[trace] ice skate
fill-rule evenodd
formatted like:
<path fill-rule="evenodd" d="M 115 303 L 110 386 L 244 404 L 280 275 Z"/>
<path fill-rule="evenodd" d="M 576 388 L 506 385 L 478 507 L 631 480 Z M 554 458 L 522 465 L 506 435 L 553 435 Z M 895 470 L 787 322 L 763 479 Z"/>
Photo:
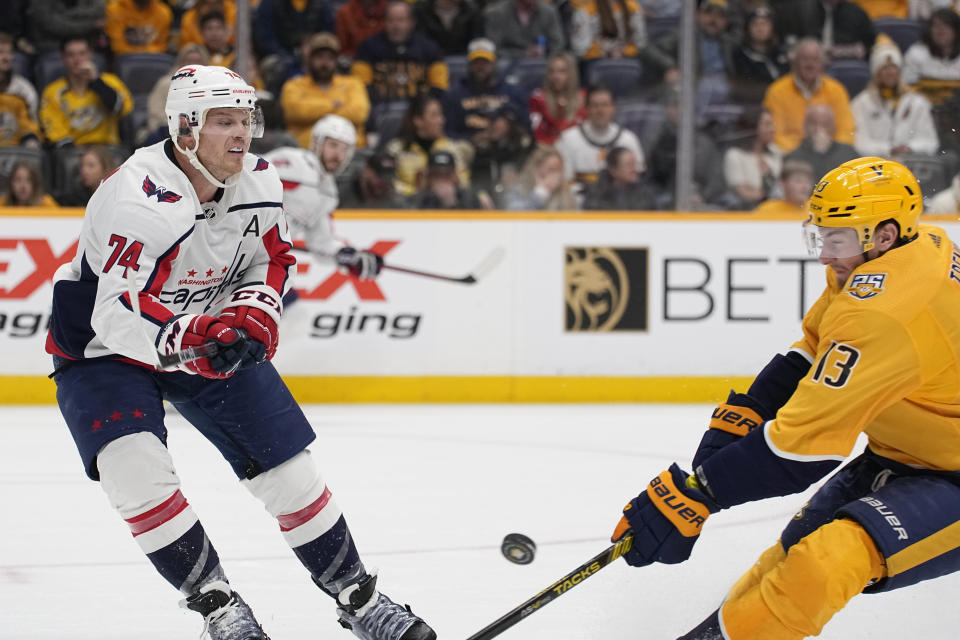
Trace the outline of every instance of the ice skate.
<path fill-rule="evenodd" d="M 360 583 L 350 586 L 337 596 L 339 623 L 345 628 L 351 630 L 360 640 L 436 640 L 436 634 L 422 619 L 412 613 L 409 607 L 396 604 L 386 596 L 376 590 L 376 575 L 368 575 Z"/>
<path fill-rule="evenodd" d="M 201 638 L 206 635 L 211 640 L 269 640 L 250 608 L 236 592 L 224 581 L 215 581 L 201 587 L 200 591 L 181 601 L 181 606 L 201 613 L 205 620 Z"/>

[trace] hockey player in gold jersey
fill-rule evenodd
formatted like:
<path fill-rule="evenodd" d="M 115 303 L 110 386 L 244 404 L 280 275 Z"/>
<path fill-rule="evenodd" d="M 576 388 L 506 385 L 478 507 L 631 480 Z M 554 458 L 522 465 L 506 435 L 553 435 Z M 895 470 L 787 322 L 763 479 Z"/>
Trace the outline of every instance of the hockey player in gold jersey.
<path fill-rule="evenodd" d="M 626 506 L 612 540 L 634 532 L 633 549 L 624 557 L 631 566 L 686 561 L 710 513 L 749 501 L 797 493 L 834 470 L 851 453 L 861 432 L 869 438 L 866 450 L 835 473 L 785 527 L 780 538 L 733 587 L 720 608 L 680 640 L 793 640 L 818 635 L 825 624 L 857 594 L 896 589 L 960 570 L 960 250 L 940 228 L 918 224 L 923 202 L 916 178 L 901 164 L 880 158 L 859 158 L 828 172 L 813 190 L 805 232 L 810 250 L 827 268 L 827 288 L 803 319 L 803 336 L 786 355 L 778 355 L 760 372 L 746 393 L 733 393 L 717 408 L 693 458 L 693 475 L 673 464 Z"/>

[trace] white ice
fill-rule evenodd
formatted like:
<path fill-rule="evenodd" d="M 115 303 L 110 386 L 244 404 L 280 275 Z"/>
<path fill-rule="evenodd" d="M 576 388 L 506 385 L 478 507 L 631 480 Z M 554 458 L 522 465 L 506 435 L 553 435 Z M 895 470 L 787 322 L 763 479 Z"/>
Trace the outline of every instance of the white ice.
<path fill-rule="evenodd" d="M 623 504 L 674 459 L 686 468 L 711 408 L 704 406 L 628 405 L 309 406 L 306 410 L 319 436 L 312 450 L 347 518 L 367 565 L 379 567 L 381 589 L 397 601 L 408 603 L 437 629 L 441 640 L 463 640 L 605 548 Z M 198 614 L 177 608 L 178 594 L 154 572 L 97 485 L 84 477 L 72 441 L 55 407 L 0 409 L 0 482 L 4 522 L 0 558 L 0 639 L 194 639 L 202 627 Z M 748 505 L 712 516 L 690 560 L 683 565 L 632 569 L 619 560 L 503 634 L 503 640 L 674 639 L 698 623 L 715 608 L 729 586 L 773 540 L 805 498 L 793 496 Z M 188 496 L 216 546 L 233 585 L 253 607 L 273 640 L 343 639 L 354 637 L 336 625 L 332 602 L 316 589 L 279 535 L 277 524 L 239 484 L 213 447 L 178 416 L 169 417 L 169 444 Z M 960 628 L 960 574 L 889 593 L 857 597 L 826 626 L 821 638 L 838 640 L 955 639 Z M 538 542 L 537 560 L 526 566 L 510 565 L 499 552 L 501 537 L 516 530 Z"/>

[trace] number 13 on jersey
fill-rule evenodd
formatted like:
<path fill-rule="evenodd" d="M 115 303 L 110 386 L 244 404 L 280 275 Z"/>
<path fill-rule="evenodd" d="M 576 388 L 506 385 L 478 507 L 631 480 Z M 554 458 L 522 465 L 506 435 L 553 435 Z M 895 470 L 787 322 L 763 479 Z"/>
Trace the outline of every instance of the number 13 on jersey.
<path fill-rule="evenodd" d="M 833 388 L 842 388 L 848 381 L 860 359 L 860 351 L 854 347 L 834 341 L 819 361 L 811 379 L 815 383 L 820 383 Z"/>

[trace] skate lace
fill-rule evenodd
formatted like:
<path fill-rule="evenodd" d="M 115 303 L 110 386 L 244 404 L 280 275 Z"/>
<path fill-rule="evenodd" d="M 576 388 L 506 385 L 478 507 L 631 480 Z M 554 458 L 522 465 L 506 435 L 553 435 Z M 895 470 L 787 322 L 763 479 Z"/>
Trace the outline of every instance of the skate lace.
<path fill-rule="evenodd" d="M 420 620 L 409 608 L 398 605 L 382 594 L 378 594 L 376 605 L 360 617 L 349 616 L 355 634 L 364 640 L 397 640 L 414 624 Z"/>

